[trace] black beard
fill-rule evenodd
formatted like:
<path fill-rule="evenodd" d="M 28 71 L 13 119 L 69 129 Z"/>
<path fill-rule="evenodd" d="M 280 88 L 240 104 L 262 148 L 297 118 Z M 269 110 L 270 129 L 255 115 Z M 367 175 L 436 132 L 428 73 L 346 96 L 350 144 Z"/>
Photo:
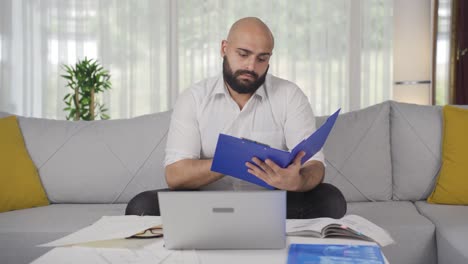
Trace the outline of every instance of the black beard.
<path fill-rule="evenodd" d="M 269 67 L 262 76 L 258 77 L 258 74 L 252 71 L 244 70 L 238 70 L 234 73 L 233 73 L 227 58 L 225 55 L 223 58 L 223 73 L 224 81 L 235 91 L 240 94 L 254 94 L 258 89 L 265 81 Z M 255 78 L 253 82 L 242 82 L 236 78 L 243 74 L 248 74 Z"/>

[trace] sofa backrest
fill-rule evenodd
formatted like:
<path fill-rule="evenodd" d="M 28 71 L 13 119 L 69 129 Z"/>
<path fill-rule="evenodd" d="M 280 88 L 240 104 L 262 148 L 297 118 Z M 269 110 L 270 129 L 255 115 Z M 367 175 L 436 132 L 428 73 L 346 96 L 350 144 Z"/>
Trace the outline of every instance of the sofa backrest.
<path fill-rule="evenodd" d="M 394 102 L 392 100 L 391 105 L 390 119 L 391 125 L 391 145 L 393 176 L 394 181 L 393 186 L 393 200 L 409 200 L 413 201 L 425 199 L 431 194 L 439 171 L 441 162 L 441 143 L 443 123 L 442 112 L 440 106 L 427 106 Z"/>
<path fill-rule="evenodd" d="M 325 182 L 331 183 L 340 189 L 348 202 L 371 201 L 383 201 L 392 199 L 392 176 L 390 152 L 390 135 L 389 120 L 390 102 L 384 102 L 361 110 L 345 113 L 340 115 L 324 146 L 324 152 L 326 164 Z M 317 127 L 323 124 L 328 116 L 317 117 Z"/>
<path fill-rule="evenodd" d="M 0 110 L 0 118 L 11 116 L 12 114 L 5 112 L 1 112 Z"/>
<path fill-rule="evenodd" d="M 26 146 L 34 163 L 38 169 L 42 182 L 51 203 L 126 203 L 137 194 L 145 190 L 167 188 L 164 176 L 163 159 L 170 118 L 170 111 L 128 119 L 99 121 L 78 121 L 74 122 L 33 118 L 19 117 L 19 122 Z"/>
<path fill-rule="evenodd" d="M 27 148 L 38 170 L 44 187 L 51 202 L 56 203 L 126 203 L 135 195 L 146 190 L 166 188 L 163 164 L 165 147 L 171 111 L 128 119 L 100 121 L 79 121 L 75 122 L 19 117 L 19 122 Z M 440 106 L 425 106 L 389 101 L 369 107 L 340 115 L 324 147 L 326 166 L 325 182 L 333 184 L 341 190 L 348 202 L 398 200 L 409 200 L 413 201 L 426 199 L 432 191 L 440 167 L 442 127 L 442 114 Z M 323 124 L 328 116 L 317 117 L 317 126 Z M 8 116 L 8 113 L 0 112 L 0 117 Z"/>

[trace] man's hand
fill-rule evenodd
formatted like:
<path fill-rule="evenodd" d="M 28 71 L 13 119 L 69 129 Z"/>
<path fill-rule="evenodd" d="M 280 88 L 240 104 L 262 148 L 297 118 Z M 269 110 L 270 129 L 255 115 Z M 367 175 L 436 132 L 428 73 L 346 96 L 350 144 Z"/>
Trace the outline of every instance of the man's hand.
<path fill-rule="evenodd" d="M 264 181 L 271 186 L 279 189 L 291 191 L 300 191 L 304 189 L 304 186 L 306 186 L 309 179 L 300 173 L 302 167 L 301 163 L 301 159 L 305 156 L 305 152 L 301 151 L 297 155 L 291 164 L 286 168 L 282 168 L 272 161 L 273 160 L 268 159 L 263 162 L 263 161 L 255 157 L 252 160 L 256 165 L 246 161 L 246 165 L 248 168 L 248 172 L 256 176 Z"/>

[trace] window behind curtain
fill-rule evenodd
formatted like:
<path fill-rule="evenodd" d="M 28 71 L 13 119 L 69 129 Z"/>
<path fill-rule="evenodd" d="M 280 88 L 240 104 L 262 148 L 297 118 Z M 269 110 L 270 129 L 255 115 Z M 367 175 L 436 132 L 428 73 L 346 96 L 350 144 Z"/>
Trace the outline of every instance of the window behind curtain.
<path fill-rule="evenodd" d="M 392 6 L 394 1 L 380 0 L 300 0 L 296 1 L 276 0 L 268 1 L 178 0 L 142 0 L 136 1 L 114 0 L 73 0 L 64 1 L 52 0 L 38 1 L 2 0 L 0 4 L 1 23 L 0 28 L 1 65 L 0 72 L 0 110 L 22 115 L 64 119 L 62 98 L 68 92 L 65 81 L 58 75 L 63 74 L 61 67 L 63 63 L 70 64 L 85 57 L 96 58 L 110 71 L 113 88 L 104 96 L 103 101 L 109 108 L 111 118 L 124 118 L 171 109 L 175 96 L 195 82 L 221 72 L 220 41 L 224 39 L 232 23 L 245 16 L 258 16 L 267 23 L 275 36 L 275 47 L 270 67 L 270 73 L 297 83 L 307 95 L 317 115 L 329 114 L 341 106 L 346 112 L 391 99 Z M 177 79 L 170 78 L 171 68 L 176 70 Z M 176 34 L 176 38 L 171 38 L 171 33 Z M 168 26 L 172 21 L 176 26 Z"/>
<path fill-rule="evenodd" d="M 65 105 L 62 98 L 72 90 L 65 87 L 66 83 L 60 75 L 65 73 L 62 68 L 63 64 L 74 64 L 85 57 L 97 59 L 111 74 L 112 89 L 104 94 L 103 101 L 109 109 L 111 118 L 124 118 L 167 110 L 170 106 L 166 97 L 169 89 L 167 74 L 167 35 L 167 0 L 128 1 L 122 0 L 45 0 L 41 1 L 1 0 L 0 5 L 1 28 L 8 32 L 0 45 L 9 47 L 1 53 L 9 55 L 4 58 L 0 71 L 0 78 L 2 78 L 0 111 L 6 111 L 20 115 L 64 119 L 66 115 L 63 109 Z"/>
<path fill-rule="evenodd" d="M 271 29 L 275 37 L 275 46 L 271 60 L 269 72 L 277 76 L 297 83 L 307 95 L 317 115 L 329 114 L 341 106 L 344 111 L 359 109 L 391 98 L 392 54 L 392 1 L 380 0 L 368 0 L 354 1 L 342 0 L 290 1 L 278 0 L 253 2 L 248 0 L 230 1 L 210 1 L 188 0 L 179 5 L 179 56 L 180 88 L 185 89 L 195 82 L 204 78 L 221 72 L 220 42 L 225 38 L 232 23 L 238 19 L 247 16 L 261 17 Z"/>

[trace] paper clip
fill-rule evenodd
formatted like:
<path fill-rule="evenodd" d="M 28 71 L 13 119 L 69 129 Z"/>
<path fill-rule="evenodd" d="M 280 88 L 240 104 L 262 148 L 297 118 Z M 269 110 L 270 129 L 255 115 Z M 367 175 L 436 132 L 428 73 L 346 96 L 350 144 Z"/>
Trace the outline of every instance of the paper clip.
<path fill-rule="evenodd" d="M 256 141 L 242 137 L 241 139 L 246 141 L 254 143 L 262 146 L 267 147 L 269 148 L 270 146 L 266 144 Z"/>

